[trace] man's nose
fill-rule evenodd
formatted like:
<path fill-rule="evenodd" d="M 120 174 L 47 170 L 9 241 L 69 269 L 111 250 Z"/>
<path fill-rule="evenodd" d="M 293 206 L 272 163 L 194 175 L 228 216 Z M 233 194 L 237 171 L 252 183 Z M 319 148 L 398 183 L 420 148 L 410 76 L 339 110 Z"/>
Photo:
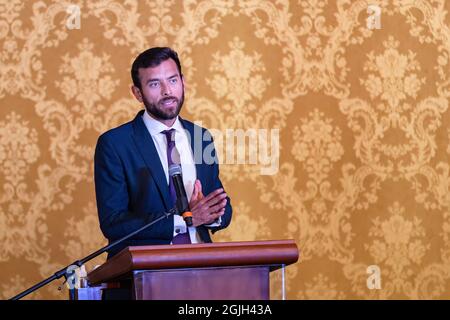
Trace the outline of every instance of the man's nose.
<path fill-rule="evenodd" d="M 163 82 L 161 86 L 161 93 L 163 96 L 167 96 L 171 95 L 172 91 L 171 93 L 171 89 L 170 87 L 167 83 Z"/>

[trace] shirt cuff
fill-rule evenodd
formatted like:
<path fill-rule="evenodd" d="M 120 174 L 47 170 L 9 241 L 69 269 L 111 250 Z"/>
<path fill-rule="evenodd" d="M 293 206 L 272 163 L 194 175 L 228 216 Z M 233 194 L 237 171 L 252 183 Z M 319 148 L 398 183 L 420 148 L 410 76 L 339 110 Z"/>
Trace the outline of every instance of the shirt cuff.
<path fill-rule="evenodd" d="M 209 227 L 218 227 L 220 226 L 222 221 L 221 218 L 221 217 L 218 218 L 212 223 L 204 226 Z"/>
<path fill-rule="evenodd" d="M 183 217 L 182 217 L 178 215 L 174 215 L 174 226 L 173 237 L 174 237 L 180 233 L 186 233 L 187 231 L 187 227 Z"/>

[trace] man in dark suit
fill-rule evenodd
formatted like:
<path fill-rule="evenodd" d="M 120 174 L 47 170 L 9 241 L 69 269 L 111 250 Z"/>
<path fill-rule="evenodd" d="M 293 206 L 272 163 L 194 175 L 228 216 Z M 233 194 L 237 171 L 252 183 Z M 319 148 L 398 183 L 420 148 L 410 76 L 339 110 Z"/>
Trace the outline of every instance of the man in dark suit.
<path fill-rule="evenodd" d="M 143 226 L 173 208 L 175 204 L 173 182 L 169 176 L 168 169 L 173 160 L 174 151 L 182 168 L 183 180 L 192 214 L 193 227 L 188 227 L 182 217 L 177 215 L 162 220 L 109 251 L 109 258 L 127 246 L 163 244 L 211 242 L 209 231 L 215 232 L 228 226 L 232 215 L 231 201 L 224 191 L 219 176 L 219 167 L 212 139 L 208 131 L 178 116 L 184 101 L 184 81 L 178 56 L 172 49 L 156 47 L 146 50 L 137 57 L 133 64 L 131 72 L 133 81 L 132 91 L 137 100 L 143 104 L 146 109 L 139 112 L 133 120 L 101 135 L 98 140 L 95 153 L 95 187 L 100 226 L 105 237 L 111 242 L 118 239 Z"/>

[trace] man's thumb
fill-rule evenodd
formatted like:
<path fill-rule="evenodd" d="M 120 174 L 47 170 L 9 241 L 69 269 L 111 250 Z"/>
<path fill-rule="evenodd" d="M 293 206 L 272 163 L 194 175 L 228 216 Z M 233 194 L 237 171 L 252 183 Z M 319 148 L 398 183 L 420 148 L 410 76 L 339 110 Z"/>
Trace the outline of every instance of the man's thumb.
<path fill-rule="evenodd" d="M 198 196 L 199 191 L 199 187 L 198 182 L 200 180 L 196 180 L 194 184 L 193 192 L 192 197 L 195 198 Z"/>
<path fill-rule="evenodd" d="M 198 185 L 198 191 L 200 200 L 202 197 L 203 199 L 202 186 L 200 180 L 197 179 L 196 182 L 197 187 Z"/>

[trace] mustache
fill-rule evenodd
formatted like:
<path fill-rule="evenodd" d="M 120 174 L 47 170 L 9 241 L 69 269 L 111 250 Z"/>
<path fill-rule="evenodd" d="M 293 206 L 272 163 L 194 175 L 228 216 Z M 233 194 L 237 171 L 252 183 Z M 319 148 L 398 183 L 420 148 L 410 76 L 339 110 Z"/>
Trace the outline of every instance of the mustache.
<path fill-rule="evenodd" d="M 166 97 L 161 99 L 161 100 L 158 101 L 158 104 L 160 104 L 164 103 L 169 100 L 175 100 L 176 103 L 180 102 L 179 101 L 176 97 L 170 96 L 171 97 Z"/>

